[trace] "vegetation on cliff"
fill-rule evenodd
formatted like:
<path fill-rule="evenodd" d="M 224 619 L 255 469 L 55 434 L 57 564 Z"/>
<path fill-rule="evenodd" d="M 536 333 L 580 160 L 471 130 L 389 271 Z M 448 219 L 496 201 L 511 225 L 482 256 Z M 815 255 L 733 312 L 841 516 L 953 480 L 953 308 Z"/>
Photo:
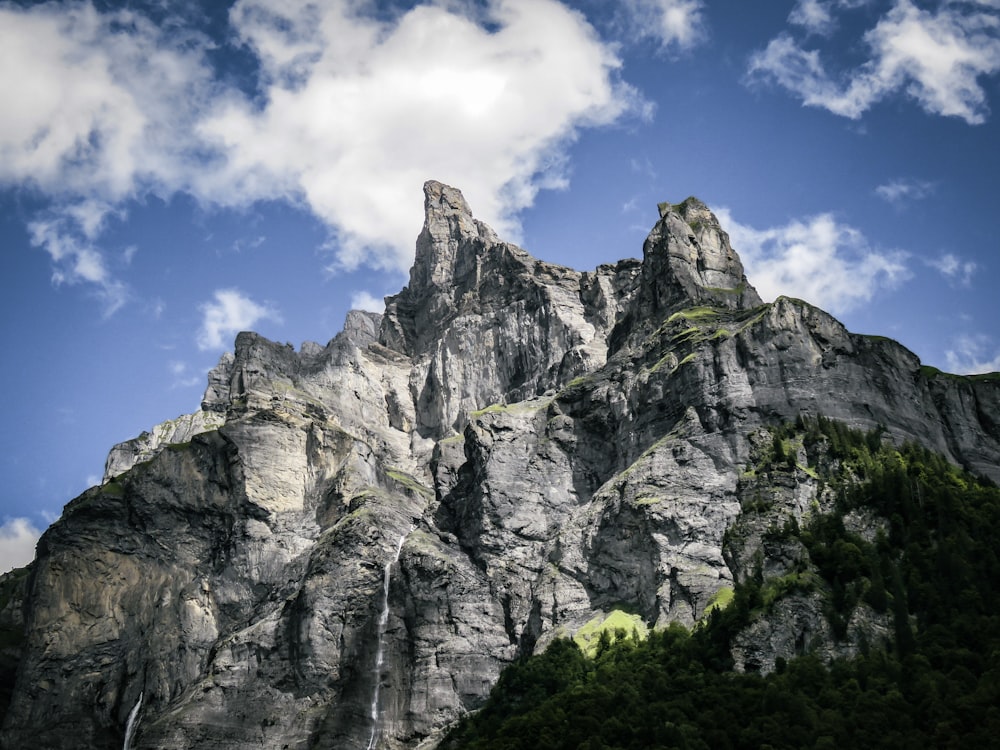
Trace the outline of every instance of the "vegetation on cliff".
<path fill-rule="evenodd" d="M 542 654 L 518 662 L 505 670 L 487 705 L 453 730 L 443 747 L 476 749 L 563 748 L 830 748 L 834 747 L 955 748 L 995 746 L 1000 735 L 1000 528 L 1000 490 L 988 480 L 969 475 L 919 445 L 897 447 L 883 440 L 879 430 L 864 434 L 822 418 L 776 429 L 770 453 L 755 469 L 766 471 L 794 468 L 794 446 L 803 446 L 813 470 L 834 492 L 833 508 L 768 530 L 772 541 L 799 542 L 808 552 L 807 565 L 792 575 L 768 579 L 759 569 L 737 584 L 729 606 L 711 608 L 704 622 L 690 632 L 677 624 L 642 639 L 635 633 L 604 634 L 592 659 L 571 640 L 557 640 Z M 857 657 L 826 662 L 811 652 L 778 661 L 770 674 L 733 671 L 731 649 L 734 637 L 778 598 L 804 590 L 821 590 L 832 629 L 843 639 L 853 610 L 861 603 L 890 616 L 894 633 L 887 643 L 860 643 Z M 860 513 L 872 519 L 862 535 L 844 521 Z"/>

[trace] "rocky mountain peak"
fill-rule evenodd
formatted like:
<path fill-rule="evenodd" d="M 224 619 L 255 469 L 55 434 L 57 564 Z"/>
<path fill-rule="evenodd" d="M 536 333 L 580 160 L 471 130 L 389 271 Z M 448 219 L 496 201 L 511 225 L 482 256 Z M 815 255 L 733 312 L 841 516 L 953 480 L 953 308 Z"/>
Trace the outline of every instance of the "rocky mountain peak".
<path fill-rule="evenodd" d="M 706 305 L 731 309 L 748 309 L 762 304 L 762 300 L 746 278 L 741 260 L 731 245 L 728 235 L 721 227 L 717 218 L 705 204 L 696 198 L 690 197 L 678 204 L 659 203 L 660 218 L 644 243 L 644 284 L 641 315 L 656 320 L 686 307 Z"/>
<path fill-rule="evenodd" d="M 716 217 L 697 199 L 662 206 L 640 261 L 626 260 L 582 272 L 538 260 L 475 220 L 459 190 L 431 181 L 425 187 L 425 218 L 408 287 L 386 301 L 385 316 L 355 311 L 330 343 L 293 348 L 244 332 L 211 373 L 201 410 L 113 448 L 105 483 L 74 499 L 44 536 L 14 606 L 0 606 L 0 631 L 17 633 L 17 677 L 0 735 L 0 747 L 117 750 L 133 729 L 136 748 L 361 747 L 432 749 L 449 724 L 482 704 L 505 665 L 563 635 L 582 637 L 626 621 L 651 629 L 678 622 L 692 628 L 732 597 L 734 583 L 761 570 L 785 577 L 804 553 L 769 541 L 771 532 L 836 502 L 835 491 L 818 477 L 830 440 L 810 444 L 791 427 L 801 417 L 879 431 L 877 440 L 912 440 L 1000 481 L 1000 379 L 936 374 L 894 341 L 852 334 L 831 316 L 797 299 L 762 305 Z M 840 640 L 826 622 L 820 591 L 793 591 L 786 608 L 760 614 L 733 659 L 749 669 L 809 650 L 828 658 L 851 653 L 859 631 L 873 644 L 886 619 L 862 606 Z M 876 523 L 858 518 L 859 533 L 875 535 Z M 0 595 L 15 586 L 0 576 Z"/>
<path fill-rule="evenodd" d="M 409 286 L 387 303 L 388 315 L 383 328 L 387 345 L 404 353 L 412 353 L 422 339 L 421 333 L 443 318 L 448 317 L 455 308 L 455 285 L 477 267 L 476 259 L 489 247 L 500 244 L 500 240 L 490 227 L 474 218 L 470 208 L 460 190 L 436 181 L 427 181 L 424 186 L 424 225 L 417 239 L 414 263 L 411 269 Z"/>
<path fill-rule="evenodd" d="M 411 270 L 410 288 L 415 293 L 446 289 L 453 280 L 462 253 L 474 253 L 499 242 L 499 238 L 489 226 L 475 219 L 461 191 L 436 181 L 427 181 L 424 186 L 424 201 L 425 215 L 424 226 L 417 240 L 414 265 Z"/>

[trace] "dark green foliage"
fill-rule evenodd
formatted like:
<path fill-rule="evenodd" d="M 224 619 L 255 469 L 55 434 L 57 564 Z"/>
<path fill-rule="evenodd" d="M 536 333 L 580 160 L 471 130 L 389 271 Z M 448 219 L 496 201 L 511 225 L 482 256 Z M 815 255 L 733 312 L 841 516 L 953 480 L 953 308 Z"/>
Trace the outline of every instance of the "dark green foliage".
<path fill-rule="evenodd" d="M 505 672 L 484 710 L 462 723 L 446 740 L 443 748 L 504 749 L 755 748 L 1000 748 L 1000 497 L 1000 492 L 992 483 L 969 476 L 921 447 L 884 445 L 881 430 L 861 433 L 821 418 L 778 429 L 770 450 L 776 463 L 787 460 L 787 439 L 798 440 L 838 500 L 833 512 L 800 525 L 791 520 L 773 534 L 798 540 L 807 551 L 813 569 L 765 581 L 759 573 L 738 584 L 728 608 L 711 612 L 706 623 L 691 633 L 677 625 L 644 640 L 625 638 L 606 644 L 594 659 L 587 659 L 571 641 L 555 641 L 544 654 L 517 663 Z M 862 602 L 893 619 L 894 636 L 892 644 L 862 644 L 860 657 L 825 664 L 812 655 L 777 660 L 775 671 L 767 676 L 733 673 L 729 647 L 733 636 L 767 608 L 768 600 L 810 583 L 810 576 L 820 584 L 829 604 L 827 614 L 838 636 L 844 637 L 851 614 Z M 877 530 L 862 537 L 844 523 L 847 513 L 867 513 Z"/>

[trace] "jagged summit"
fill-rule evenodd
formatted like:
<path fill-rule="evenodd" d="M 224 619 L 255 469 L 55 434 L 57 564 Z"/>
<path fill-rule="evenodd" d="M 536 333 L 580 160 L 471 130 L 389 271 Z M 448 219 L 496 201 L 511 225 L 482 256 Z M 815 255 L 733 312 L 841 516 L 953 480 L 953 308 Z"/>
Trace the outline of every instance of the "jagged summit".
<path fill-rule="evenodd" d="M 644 300 L 648 307 L 643 313 L 654 316 L 659 311 L 672 311 L 693 305 L 704 304 L 731 309 L 745 309 L 759 306 L 763 301 L 747 280 L 742 263 L 715 215 L 697 198 L 690 197 L 678 205 L 659 203 L 660 218 L 644 243 L 644 261 L 647 267 Z"/>
<path fill-rule="evenodd" d="M 383 337 L 389 345 L 409 355 L 427 343 L 429 332 L 436 329 L 437 324 L 453 315 L 460 294 L 476 285 L 481 256 L 490 248 L 502 244 L 495 232 L 485 224 L 475 219 L 460 190 L 435 181 L 427 181 L 424 186 L 424 224 L 416 242 L 416 250 L 408 286 L 387 301 L 387 313 Z"/>
<path fill-rule="evenodd" d="M 460 257 L 462 253 L 475 253 L 500 242 L 495 232 L 485 224 L 475 219 L 460 190 L 435 181 L 427 181 L 424 186 L 424 225 L 417 239 L 415 258 L 410 274 L 410 290 L 415 296 L 427 293 L 432 289 L 445 290 L 453 283 L 458 265 L 465 259 Z"/>
<path fill-rule="evenodd" d="M 758 571 L 798 575 L 802 552 L 768 543 L 768 532 L 835 502 L 834 492 L 811 472 L 803 446 L 778 432 L 798 417 L 822 415 L 855 428 L 884 427 L 886 441 L 916 440 L 964 466 L 1000 480 L 1000 381 L 937 375 L 893 341 L 852 334 L 824 311 L 790 298 L 762 305 L 717 219 L 696 199 L 663 206 L 640 260 L 625 260 L 582 272 L 539 261 L 474 219 L 459 191 L 430 181 L 410 284 L 387 302 L 385 316 L 352 312 L 343 332 L 325 345 L 294 349 L 245 332 L 210 375 L 202 411 L 117 452 L 112 478 L 73 500 L 42 538 L 30 576 L 3 580 L 0 632 L 16 632 L 17 681 L 0 736 L 2 747 L 119 750 L 131 715 L 135 749 L 328 747 L 433 748 L 443 729 L 484 701 L 505 664 L 554 640 L 636 617 L 647 627 L 697 623 L 730 592 L 733 581 Z M 768 665 L 804 649 L 832 659 L 882 636 L 887 618 L 860 603 L 842 639 L 829 627 L 820 593 L 793 590 L 739 638 L 753 645 L 753 659 L 734 653 L 737 663 Z M 858 533 L 874 538 L 880 521 L 858 517 Z M 785 461 L 762 469 L 777 440 Z"/>
<path fill-rule="evenodd" d="M 485 299 L 484 291 L 497 284 L 508 283 L 511 272 L 522 280 L 541 266 L 554 276 L 580 275 L 578 271 L 540 262 L 515 245 L 501 241 L 491 228 L 475 218 L 460 190 L 432 180 L 424 185 L 425 221 L 416 244 L 416 253 L 408 287 L 389 301 L 383 329 L 383 342 L 411 355 L 435 338 L 442 324 L 454 317 L 458 308 Z M 633 316 L 656 324 L 663 317 L 679 309 L 705 303 L 735 309 L 759 306 L 761 299 L 747 281 L 740 260 L 714 214 L 698 199 L 690 198 L 679 204 L 659 203 L 661 216 L 644 243 L 641 277 L 637 291 L 640 303 Z"/>

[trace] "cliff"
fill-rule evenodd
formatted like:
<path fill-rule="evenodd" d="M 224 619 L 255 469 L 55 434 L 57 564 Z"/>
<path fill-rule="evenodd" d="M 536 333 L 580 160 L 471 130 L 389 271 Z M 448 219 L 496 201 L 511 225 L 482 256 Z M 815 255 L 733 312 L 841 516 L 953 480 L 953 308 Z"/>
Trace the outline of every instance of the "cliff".
<path fill-rule="evenodd" d="M 430 181 L 425 187 L 425 220 L 408 286 L 388 300 L 384 316 L 350 312 L 344 330 L 326 345 L 294 350 L 246 332 L 213 372 L 199 412 L 112 450 L 104 483 L 73 500 L 41 540 L 29 576 L 12 583 L 0 624 L 17 632 L 17 679 L 0 736 L 4 747 L 121 748 L 134 707 L 131 748 L 432 747 L 454 720 L 482 703 L 505 665 L 562 635 L 573 635 L 626 613 L 649 627 L 696 623 L 757 560 L 778 570 L 788 551 L 764 549 L 761 524 L 806 515 L 829 499 L 804 464 L 775 476 L 748 473 L 774 428 L 799 417 L 823 415 L 857 428 L 885 427 L 885 440 L 919 442 L 974 472 L 1000 480 L 1000 381 L 936 374 L 895 341 L 851 334 L 834 318 L 805 302 L 784 298 L 763 305 L 715 216 L 697 199 L 661 206 L 661 216 L 645 243 L 642 257 L 582 272 L 538 261 L 475 219 L 458 190 Z M 816 601 L 792 600 L 746 636 L 737 664 L 766 670 L 776 658 L 806 649 L 849 654 L 857 643 L 830 632 Z M 876 635 L 885 624 L 861 606 L 851 627 Z M 746 511 L 763 493 L 774 499 L 768 518 Z"/>

